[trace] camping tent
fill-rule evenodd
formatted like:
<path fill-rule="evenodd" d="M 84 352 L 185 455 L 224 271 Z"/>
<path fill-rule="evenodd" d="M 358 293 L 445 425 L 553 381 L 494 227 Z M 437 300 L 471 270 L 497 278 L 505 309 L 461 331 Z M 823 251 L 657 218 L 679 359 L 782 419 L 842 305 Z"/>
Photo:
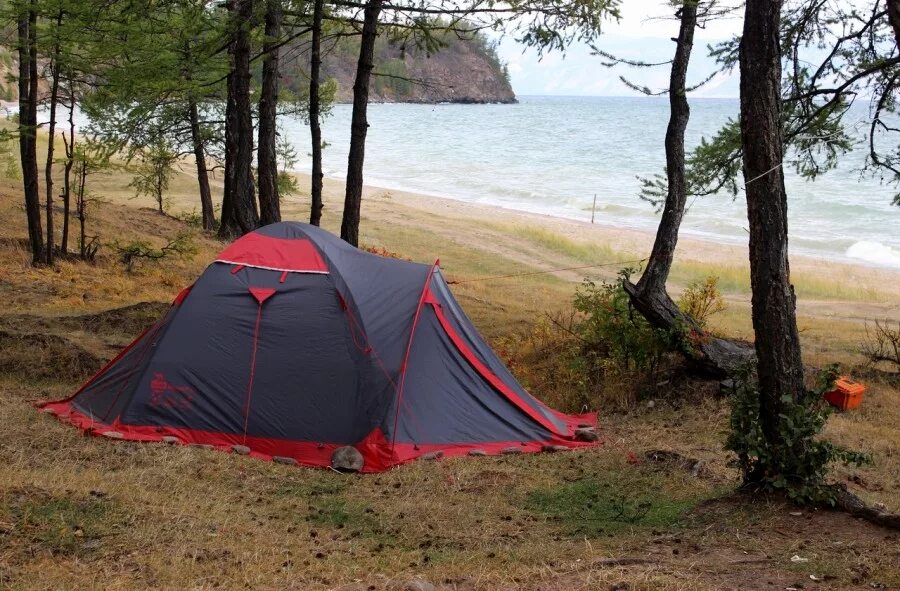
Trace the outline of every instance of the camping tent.
<path fill-rule="evenodd" d="M 343 446 L 354 446 L 364 457 L 364 472 L 378 471 L 423 456 L 528 452 L 590 445 L 582 428 L 595 423 L 595 415 L 570 416 L 554 411 L 528 394 L 477 332 L 452 295 L 437 263 L 428 266 L 362 252 L 319 228 L 298 223 L 276 223 L 247 234 L 226 248 L 191 287 L 182 290 L 167 313 L 68 399 L 41 405 L 44 410 L 95 434 L 122 439 L 206 445 L 265 458 L 312 466 L 329 466 L 332 452 Z"/>

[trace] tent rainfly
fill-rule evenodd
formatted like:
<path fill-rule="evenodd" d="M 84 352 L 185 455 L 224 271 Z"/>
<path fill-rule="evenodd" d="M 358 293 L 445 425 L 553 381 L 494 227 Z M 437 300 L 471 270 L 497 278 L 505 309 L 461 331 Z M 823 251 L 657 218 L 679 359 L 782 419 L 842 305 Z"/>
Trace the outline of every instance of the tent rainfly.
<path fill-rule="evenodd" d="M 96 435 L 131 440 L 204 445 L 282 462 L 327 468 L 336 450 L 349 446 L 361 453 L 363 472 L 378 472 L 422 456 L 483 455 L 556 450 L 596 445 L 595 414 L 572 416 L 552 410 L 527 393 L 481 337 L 454 298 L 439 267 L 378 256 L 358 250 L 318 227 L 288 222 L 272 224 L 244 236 L 226 248 L 191 287 L 182 290 L 166 313 L 68 399 L 40 404 L 43 410 Z"/>

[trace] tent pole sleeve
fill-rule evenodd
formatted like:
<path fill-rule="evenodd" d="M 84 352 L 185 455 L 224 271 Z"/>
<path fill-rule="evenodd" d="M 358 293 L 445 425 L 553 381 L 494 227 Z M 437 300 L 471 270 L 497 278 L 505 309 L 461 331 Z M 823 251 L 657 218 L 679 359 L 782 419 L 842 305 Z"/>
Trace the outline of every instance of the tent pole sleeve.
<path fill-rule="evenodd" d="M 397 391 L 397 397 L 393 429 L 391 435 L 391 454 L 393 455 L 396 439 L 400 411 L 403 395 L 406 373 L 409 358 L 418 322 L 428 293 L 430 289 L 430 284 L 435 271 L 439 265 L 439 258 L 432 266 L 428 273 L 415 311 L 408 341 L 403 361 L 400 368 L 400 376 Z"/>

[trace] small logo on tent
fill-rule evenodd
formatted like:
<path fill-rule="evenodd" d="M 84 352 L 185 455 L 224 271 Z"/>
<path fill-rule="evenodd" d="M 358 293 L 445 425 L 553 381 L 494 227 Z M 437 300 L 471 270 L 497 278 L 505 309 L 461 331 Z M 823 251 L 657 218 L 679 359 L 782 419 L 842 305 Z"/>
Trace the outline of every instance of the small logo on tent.
<path fill-rule="evenodd" d="M 179 408 L 185 409 L 190 408 L 193 396 L 195 392 L 190 386 L 182 385 L 174 385 L 167 380 L 163 373 L 156 372 L 150 382 L 150 388 L 151 392 L 150 405 L 154 407 Z"/>

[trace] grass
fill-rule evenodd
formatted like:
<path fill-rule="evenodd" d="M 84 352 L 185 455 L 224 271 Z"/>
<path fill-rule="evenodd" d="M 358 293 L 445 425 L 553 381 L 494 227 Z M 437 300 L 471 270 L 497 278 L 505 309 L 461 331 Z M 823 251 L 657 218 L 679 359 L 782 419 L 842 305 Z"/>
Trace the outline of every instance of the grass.
<path fill-rule="evenodd" d="M 582 535 L 593 537 L 618 534 L 625 530 L 671 528 L 678 524 L 690 510 L 695 508 L 705 497 L 694 492 L 683 498 L 673 498 L 668 494 L 660 494 L 669 484 L 664 477 L 638 477 L 623 484 L 620 479 L 613 479 L 608 476 L 599 478 L 582 479 L 529 493 L 526 508 L 545 515 L 559 524 L 568 535 Z M 632 470 L 625 470 L 620 467 L 617 473 L 631 474 Z"/>
<path fill-rule="evenodd" d="M 0 295 L 6 304 L 0 318 L 0 409 L 0 588 L 242 588 L 388 590 L 420 577 L 444 589 L 606 589 L 623 582 L 635 589 L 785 588 L 812 575 L 835 577 L 826 583 L 834 588 L 873 585 L 900 586 L 895 537 L 843 516 L 812 512 L 796 518 L 794 507 L 733 496 L 738 477 L 721 447 L 728 421 L 728 404 L 710 395 L 686 396 L 684 383 L 655 384 L 659 397 L 652 409 L 643 402 L 613 414 L 601 405 L 602 448 L 574 453 L 418 462 L 384 474 L 355 476 L 301 469 L 206 450 L 93 439 L 34 411 L 33 401 L 69 395 L 97 361 L 110 357 L 162 311 L 182 287 L 192 282 L 223 244 L 197 231 L 191 238 L 199 251 L 192 260 L 173 260 L 129 274 L 105 247 L 94 265 L 67 259 L 52 269 L 31 269 L 22 243 L 24 220 L 17 181 L 0 178 Z M 364 201 L 363 241 L 430 264 L 438 254 L 448 278 L 473 281 L 453 285 L 454 292 L 483 334 L 513 348 L 545 312 L 567 308 L 581 272 L 561 272 L 485 281 L 487 277 L 622 260 L 642 252 L 630 243 L 603 242 L 599 233 L 576 237 L 527 219 L 495 222 L 458 204 L 424 210 L 417 199 L 371 190 Z M 895 509 L 900 482 L 900 394 L 892 377 L 859 368 L 855 350 L 865 330 L 861 317 L 891 312 L 890 284 L 867 290 L 880 276 L 859 271 L 863 291 L 835 291 L 828 279 L 817 285 L 797 269 L 801 335 L 808 364 L 837 360 L 863 377 L 870 389 L 860 411 L 833 416 L 826 432 L 839 443 L 872 452 L 876 463 L 860 469 L 837 468 L 834 477 L 868 500 Z M 152 212 L 151 203 L 132 200 L 124 171 L 98 179 L 93 189 L 104 198 L 91 213 L 90 227 L 104 242 L 145 240 L 157 245 L 190 228 L 184 222 Z M 751 335 L 746 280 L 737 264 L 685 259 L 676 266 L 674 288 L 713 272 L 729 294 L 727 311 L 713 318 L 715 329 L 731 335 Z M 195 199 L 192 180 L 186 173 L 174 179 L 170 199 L 174 213 L 193 210 Z M 648 462 L 645 452 L 662 448 L 705 463 L 700 477 L 675 464 Z M 339 227 L 340 186 L 327 182 L 325 228 Z M 284 200 L 285 217 L 304 219 L 307 196 L 297 195 Z M 597 562 L 614 558 L 637 559 L 629 567 Z M 584 273 L 607 279 L 617 270 L 613 267 Z M 809 563 L 789 562 L 799 552 Z"/>
<path fill-rule="evenodd" d="M 18 546 L 18 551 L 26 554 L 35 547 L 55 555 L 85 558 L 99 547 L 99 541 L 110 532 L 111 527 L 116 525 L 111 504 L 95 491 L 87 497 L 55 496 L 38 489 L 21 488 L 7 491 L 0 505 L 0 518 L 16 524 L 9 542 Z"/>

